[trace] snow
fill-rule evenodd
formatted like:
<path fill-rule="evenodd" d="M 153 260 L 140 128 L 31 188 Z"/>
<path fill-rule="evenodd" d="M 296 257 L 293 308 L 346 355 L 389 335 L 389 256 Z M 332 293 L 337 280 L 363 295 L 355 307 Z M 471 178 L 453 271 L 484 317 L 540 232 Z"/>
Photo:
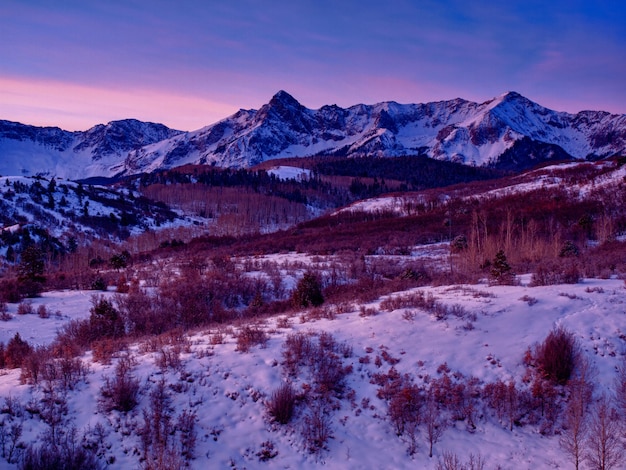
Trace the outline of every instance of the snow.
<path fill-rule="evenodd" d="M 293 179 L 294 180 L 302 180 L 308 178 L 310 175 L 310 170 L 306 169 L 289 166 L 278 166 L 272 168 L 267 171 L 268 174 L 273 175 L 283 180 Z"/>
<path fill-rule="evenodd" d="M 437 378 L 439 365 L 446 362 L 450 369 L 486 382 L 500 379 L 521 384 L 525 368 L 521 362 L 526 348 L 542 340 L 554 326 L 562 325 L 574 333 L 585 355 L 598 371 L 598 393 L 611 386 L 616 368 L 625 352 L 626 314 L 626 293 L 622 279 L 587 279 L 576 285 L 528 287 L 529 276 L 521 276 L 519 286 L 466 285 L 413 288 L 431 294 L 447 305 L 457 304 L 476 315 L 472 330 L 466 327 L 468 320 L 451 315 L 442 322 L 416 308 L 412 318 L 402 309 L 389 312 L 380 310 L 380 299 L 364 306 L 379 313 L 364 317 L 359 314 L 359 305 L 333 319 L 313 320 L 307 311 L 299 312 L 289 319 L 290 327 L 278 327 L 274 318 L 263 322 L 270 337 L 266 347 L 255 346 L 247 353 L 237 352 L 232 330 L 220 328 L 225 338 L 223 344 L 212 344 L 211 338 L 218 330 L 217 326 L 191 334 L 189 349 L 181 354 L 182 371 L 159 369 L 155 364 L 158 354 L 138 345 L 130 345 L 138 363 L 132 371 L 142 385 L 139 407 L 124 418 L 118 412 L 96 413 L 96 404 L 104 378 L 112 375 L 115 366 L 92 363 L 87 382 L 68 392 L 69 415 L 81 431 L 100 422 L 106 429 L 107 458 L 115 457 L 109 468 L 134 468 L 139 464 L 133 449 L 139 448 L 139 439 L 128 431 L 142 422 L 141 411 L 147 407 L 149 390 L 162 378 L 172 386 L 167 389 L 177 413 L 189 407 L 197 412 L 198 443 L 190 468 L 324 468 L 432 468 L 445 449 L 454 452 L 464 461 L 472 453 L 485 456 L 488 468 L 571 468 L 568 460 L 558 444 L 558 435 L 540 435 L 535 426 L 527 425 L 510 430 L 492 417 L 478 420 L 475 432 L 469 433 L 462 422 L 451 425 L 434 448 L 434 458 L 428 458 L 424 434 L 420 435 L 417 455 L 408 457 L 404 440 L 397 437 L 385 416 L 387 405 L 376 397 L 376 386 L 370 383 L 369 375 L 389 369 L 388 365 L 361 364 L 358 359 L 367 355 L 373 359 L 384 347 L 390 355 L 401 360 L 395 366 L 398 372 L 411 374 L 418 384 L 426 374 Z M 355 353 L 344 362 L 354 367 L 347 384 L 355 393 L 352 404 L 347 397 L 339 401 L 331 416 L 334 439 L 329 440 L 328 449 L 317 455 L 304 451 L 298 422 L 282 426 L 269 423 L 263 402 L 285 379 L 280 366 L 282 345 L 287 334 L 297 332 L 330 332 L 338 342 L 348 342 Z M 17 331 L 32 343 L 43 344 L 50 342 L 54 331 L 68 319 L 84 317 L 89 312 L 91 292 L 52 292 L 32 301 L 35 307 L 43 303 L 51 310 L 61 309 L 64 319 L 41 319 L 34 315 L 17 316 L 0 326 L 3 342 Z M 25 401 L 39 396 L 37 389 L 20 384 L 18 371 L 5 371 L 0 377 L 0 394 Z M 23 440 L 35 439 L 45 426 L 36 417 L 26 418 Z M 272 442 L 279 453 L 266 463 L 260 463 L 256 454 L 266 440 Z M 297 255 L 287 254 L 281 259 L 294 262 Z M 368 399 L 371 406 L 364 407 L 362 399 Z M 301 379 L 295 379 L 295 386 L 301 386 Z M 405 295 L 409 292 L 398 292 L 391 296 Z"/>
<path fill-rule="evenodd" d="M 17 313 L 18 306 L 14 304 L 8 304 L 8 313 L 13 317 L 9 320 L 0 322 L 0 342 L 6 343 L 18 332 L 21 338 L 34 345 L 49 345 L 55 338 L 58 331 L 71 320 L 86 318 L 90 315 L 91 300 L 94 295 L 101 295 L 110 299 L 114 294 L 110 292 L 82 291 L 67 291 L 45 292 L 38 298 L 25 301 L 32 304 L 32 314 L 21 315 Z M 40 318 L 37 314 L 37 309 L 43 304 L 49 313 L 49 318 Z"/>

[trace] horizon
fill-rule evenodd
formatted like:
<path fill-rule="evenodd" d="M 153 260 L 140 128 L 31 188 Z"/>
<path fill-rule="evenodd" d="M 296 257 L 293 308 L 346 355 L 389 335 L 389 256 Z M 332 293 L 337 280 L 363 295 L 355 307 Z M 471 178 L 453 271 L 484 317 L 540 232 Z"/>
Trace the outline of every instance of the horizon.
<path fill-rule="evenodd" d="M 98 124 L 131 118 L 163 124 L 184 131 L 197 130 L 227 117 L 241 109 L 259 109 L 279 90 L 285 90 L 309 109 L 335 104 L 342 107 L 391 101 L 402 103 L 423 103 L 460 98 L 481 103 L 512 90 L 549 109 L 571 113 L 589 110 L 626 114 L 626 90 L 622 83 L 626 72 L 626 6 L 614 0 L 591 6 L 560 1 L 547 5 L 537 2 L 516 2 L 495 6 L 481 1 L 468 6 L 459 1 L 421 2 L 417 5 L 398 0 L 382 6 L 374 2 L 258 4 L 244 0 L 235 5 L 207 4 L 187 0 L 173 9 L 165 0 L 102 3 L 72 0 L 59 6 L 36 0 L 25 5 L 17 0 L 7 0 L 0 9 L 0 59 L 5 67 L 0 74 L 0 119 L 38 126 L 53 126 L 75 131 L 86 130 Z"/>

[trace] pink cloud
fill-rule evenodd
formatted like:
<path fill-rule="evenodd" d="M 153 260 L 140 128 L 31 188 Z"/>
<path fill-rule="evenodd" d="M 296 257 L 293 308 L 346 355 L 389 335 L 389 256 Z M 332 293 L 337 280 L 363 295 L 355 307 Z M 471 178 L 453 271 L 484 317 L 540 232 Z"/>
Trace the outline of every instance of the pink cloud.
<path fill-rule="evenodd" d="M 183 130 L 194 130 L 217 121 L 235 112 L 239 107 L 230 104 L 197 96 L 145 88 L 108 88 L 56 81 L 0 76 L 0 99 L 3 114 L 0 119 L 16 120 L 28 124 L 46 126 L 58 126 L 67 130 L 84 130 L 96 124 L 124 118 L 132 118 L 163 123 L 171 127 Z"/>

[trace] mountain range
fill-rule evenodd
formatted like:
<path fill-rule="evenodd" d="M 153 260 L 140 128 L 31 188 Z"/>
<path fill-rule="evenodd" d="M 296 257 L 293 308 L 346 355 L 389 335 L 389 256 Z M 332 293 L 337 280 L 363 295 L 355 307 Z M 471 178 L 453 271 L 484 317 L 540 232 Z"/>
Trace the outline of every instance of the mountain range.
<path fill-rule="evenodd" d="M 163 125 L 130 119 L 115 121 L 80 132 L 65 131 L 55 127 L 36 127 L 9 121 L 0 121 L 0 174 L 57 176 L 73 179 L 101 176 L 107 177 L 143 173 L 192 163 L 226 167 L 245 168 L 276 158 L 327 155 L 353 157 L 367 155 L 386 157 L 406 155 L 420 155 L 468 164 L 518 170 L 526 169 L 544 161 L 577 159 L 594 160 L 626 153 L 626 115 L 616 115 L 601 111 L 584 111 L 574 114 L 550 110 L 512 91 L 482 103 L 459 99 L 419 104 L 401 104 L 390 102 L 344 108 L 330 104 L 315 110 L 307 108 L 285 91 L 280 91 L 258 110 L 242 110 L 212 125 L 190 132 L 171 129 Z"/>

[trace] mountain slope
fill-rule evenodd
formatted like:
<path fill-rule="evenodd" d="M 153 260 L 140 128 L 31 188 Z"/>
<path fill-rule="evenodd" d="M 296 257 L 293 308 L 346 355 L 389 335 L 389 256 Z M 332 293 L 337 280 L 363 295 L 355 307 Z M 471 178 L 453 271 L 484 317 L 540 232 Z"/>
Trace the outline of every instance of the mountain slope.
<path fill-rule="evenodd" d="M 354 156 L 371 155 L 380 156 L 421 155 L 475 165 L 485 165 L 517 170 L 531 167 L 544 161 L 570 159 L 594 160 L 626 152 L 626 115 L 614 115 L 599 111 L 585 111 L 573 114 L 549 110 L 512 91 L 481 104 L 461 99 L 420 104 L 401 104 L 390 102 L 341 108 L 333 104 L 316 110 L 306 108 L 285 91 L 279 91 L 268 103 L 257 110 L 241 110 L 224 120 L 192 132 L 173 131 L 161 125 L 134 121 L 119 121 L 78 133 L 69 133 L 53 128 L 36 128 L 0 121 L 0 153 L 4 161 L 0 166 L 0 174 L 15 174 L 16 170 L 78 177 L 141 173 L 188 164 L 208 164 L 223 167 L 247 167 L 276 158 L 322 155 Z"/>
<path fill-rule="evenodd" d="M 149 123 L 132 119 L 128 119 L 95 126 L 85 132 L 68 132 L 55 127 L 36 127 L 8 121 L 0 121 L 0 175 L 45 175 L 76 179 L 97 176 L 111 176 L 124 169 L 124 160 L 129 151 L 172 137 L 182 132 L 170 129 L 161 124 Z"/>

